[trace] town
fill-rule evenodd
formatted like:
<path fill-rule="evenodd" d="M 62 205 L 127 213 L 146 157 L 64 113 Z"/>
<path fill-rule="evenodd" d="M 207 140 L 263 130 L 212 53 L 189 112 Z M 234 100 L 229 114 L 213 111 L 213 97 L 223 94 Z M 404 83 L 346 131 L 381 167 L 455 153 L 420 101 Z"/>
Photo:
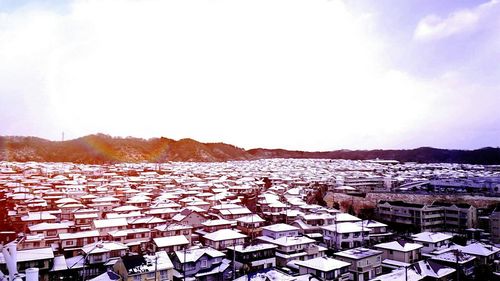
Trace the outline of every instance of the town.
<path fill-rule="evenodd" d="M 155 163 L 126 163 L 102 165 L 30 162 L 0 162 L 0 238 L 2 245 L 0 256 L 0 280 L 91 280 L 95 281 L 140 280 L 284 280 L 393 281 L 500 280 L 500 167 L 483 165 L 402 163 L 390 160 L 267 159 L 263 160 L 207 163 L 179 162 Z"/>

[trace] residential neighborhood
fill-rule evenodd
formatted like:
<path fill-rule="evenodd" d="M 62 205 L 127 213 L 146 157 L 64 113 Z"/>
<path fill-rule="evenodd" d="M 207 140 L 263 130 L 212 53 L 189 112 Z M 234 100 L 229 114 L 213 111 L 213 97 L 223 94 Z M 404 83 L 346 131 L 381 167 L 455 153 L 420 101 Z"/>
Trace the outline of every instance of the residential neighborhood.
<path fill-rule="evenodd" d="M 400 196 L 410 195 L 424 198 L 433 192 L 436 199 L 447 188 L 459 193 L 463 185 L 451 185 L 451 181 L 466 178 L 488 178 L 487 184 L 500 178 L 500 172 L 478 165 L 430 164 L 401 163 L 394 161 L 311 160 L 307 159 L 269 159 L 265 160 L 206 163 L 176 162 L 99 165 L 64 163 L 0 162 L 0 199 L 5 207 L 0 211 L 2 250 L 0 254 L 0 270 L 4 276 L 26 276 L 26 280 L 86 280 L 101 281 L 116 280 L 329 280 L 341 281 L 430 280 L 499 280 L 500 271 L 499 218 L 500 210 L 498 193 L 490 193 L 483 198 L 491 205 L 434 200 L 425 203 L 396 200 Z M 368 195 L 388 197 L 373 203 L 371 208 L 355 203 L 368 201 Z M 440 187 L 429 188 L 438 178 Z M 484 188 L 472 185 L 465 188 Z M 500 183 L 488 190 L 494 191 Z"/>

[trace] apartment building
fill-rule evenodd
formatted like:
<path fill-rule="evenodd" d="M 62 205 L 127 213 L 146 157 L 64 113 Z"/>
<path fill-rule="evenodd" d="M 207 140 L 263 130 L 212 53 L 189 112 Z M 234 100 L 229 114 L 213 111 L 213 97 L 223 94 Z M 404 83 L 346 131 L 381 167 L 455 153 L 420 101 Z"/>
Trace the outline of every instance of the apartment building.
<path fill-rule="evenodd" d="M 392 224 L 398 227 L 412 231 L 446 231 L 459 232 L 469 228 L 474 228 L 477 224 L 477 211 L 475 207 L 467 204 L 453 204 L 443 203 L 423 204 L 411 203 L 400 201 L 380 201 L 377 205 L 377 213 L 380 219 L 384 221 Z"/>

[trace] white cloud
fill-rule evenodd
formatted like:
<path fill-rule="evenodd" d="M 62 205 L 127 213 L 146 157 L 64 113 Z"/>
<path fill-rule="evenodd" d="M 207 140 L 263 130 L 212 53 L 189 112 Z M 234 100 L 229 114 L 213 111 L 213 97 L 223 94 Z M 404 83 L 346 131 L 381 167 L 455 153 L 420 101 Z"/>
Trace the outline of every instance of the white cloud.
<path fill-rule="evenodd" d="M 432 40 L 444 38 L 457 34 L 473 31 L 480 25 L 479 23 L 486 17 L 492 16 L 498 19 L 498 15 L 500 12 L 500 6 L 498 0 L 491 0 L 491 1 L 480 5 L 472 9 L 464 9 L 458 10 L 448 15 L 447 17 L 443 18 L 436 15 L 429 15 L 420 20 L 414 32 L 414 38 L 418 40 Z"/>
<path fill-rule="evenodd" d="M 380 60 L 383 43 L 364 25 L 371 17 L 355 17 L 341 1 L 284 0 L 280 1 L 208 1 L 204 0 L 182 1 L 137 1 L 73 1 L 64 13 L 43 9 L 23 9 L 0 15 L 0 105 L 4 102 L 0 117 L 18 115 L 7 125 L 0 125 L 3 134 L 33 134 L 57 140 L 64 129 L 67 137 L 77 137 L 90 133 L 101 132 L 113 135 L 146 137 L 161 136 L 176 138 L 189 137 L 203 141 L 222 141 L 245 147 L 278 147 L 313 150 L 341 148 L 373 148 L 414 146 L 417 141 L 401 142 L 402 136 L 412 136 L 433 118 L 432 112 L 440 111 L 435 99 L 443 90 L 437 84 L 417 79 L 406 73 L 388 67 Z M 6 96 L 21 95 L 26 106 L 21 107 Z"/>

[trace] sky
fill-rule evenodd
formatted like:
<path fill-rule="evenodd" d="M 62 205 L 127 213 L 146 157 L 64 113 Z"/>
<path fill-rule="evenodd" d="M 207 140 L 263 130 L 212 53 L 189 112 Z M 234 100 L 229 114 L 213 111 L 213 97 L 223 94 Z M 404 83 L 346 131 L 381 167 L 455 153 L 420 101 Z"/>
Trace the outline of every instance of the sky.
<path fill-rule="evenodd" d="M 245 148 L 280 148 L 315 151 L 341 149 L 395 149 L 428 146 L 443 148 L 470 149 L 500 145 L 500 1 L 368 0 L 100 0 L 48 1 L 0 0 L 0 135 L 36 136 L 54 140 L 77 138 L 88 134 L 103 133 L 114 136 L 191 138 L 204 142 L 226 142 Z"/>

